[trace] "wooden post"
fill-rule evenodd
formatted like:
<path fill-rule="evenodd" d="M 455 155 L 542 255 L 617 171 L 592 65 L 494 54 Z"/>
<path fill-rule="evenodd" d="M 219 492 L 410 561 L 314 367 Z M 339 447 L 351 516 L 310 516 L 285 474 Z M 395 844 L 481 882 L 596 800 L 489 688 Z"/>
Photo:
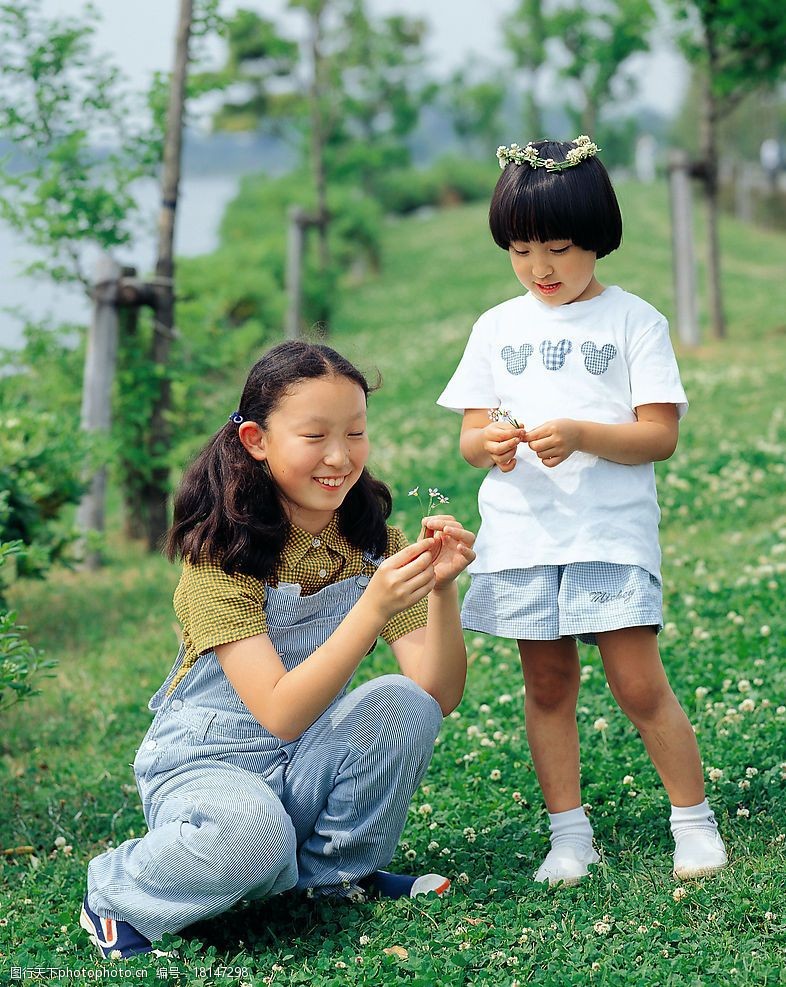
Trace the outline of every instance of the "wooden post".
<path fill-rule="evenodd" d="M 693 234 L 691 189 L 690 182 L 690 166 L 687 155 L 681 151 L 673 151 L 669 160 L 669 176 L 672 228 L 672 245 L 677 333 L 681 342 L 690 346 L 698 345 L 700 339 L 698 326 L 696 268 Z"/>
<path fill-rule="evenodd" d="M 307 217 L 301 207 L 293 206 L 289 211 L 286 277 L 286 288 L 288 301 L 285 331 L 287 339 L 300 339 L 302 335 L 301 329 L 302 309 L 302 275 Z"/>
<path fill-rule="evenodd" d="M 175 333 L 174 252 L 175 221 L 179 190 L 190 40 L 193 20 L 193 0 L 180 0 L 179 15 L 175 43 L 174 65 L 170 83 L 161 189 L 162 198 L 159 219 L 158 249 L 155 270 L 155 289 L 154 326 L 151 359 L 155 371 L 160 374 L 158 395 L 154 403 L 151 415 L 149 452 L 154 458 L 149 480 L 142 494 L 141 508 L 147 527 L 148 548 L 152 551 L 158 549 L 168 527 L 167 497 L 169 492 L 170 472 L 166 457 L 171 440 L 168 418 L 171 401 L 171 390 L 168 364 L 171 345 Z"/>
<path fill-rule="evenodd" d="M 117 353 L 118 323 L 116 300 L 120 268 L 109 256 L 101 256 L 96 266 L 93 293 L 94 306 L 93 317 L 88 333 L 82 393 L 81 424 L 83 430 L 92 434 L 108 434 L 111 424 L 111 394 Z M 105 507 L 107 472 L 106 466 L 101 466 L 89 479 L 89 486 L 78 507 L 76 524 L 85 537 L 90 531 L 103 532 L 105 524 Z M 86 548 L 86 539 L 83 539 L 83 551 L 82 566 L 87 569 L 97 569 L 101 563 L 99 552 Z"/>

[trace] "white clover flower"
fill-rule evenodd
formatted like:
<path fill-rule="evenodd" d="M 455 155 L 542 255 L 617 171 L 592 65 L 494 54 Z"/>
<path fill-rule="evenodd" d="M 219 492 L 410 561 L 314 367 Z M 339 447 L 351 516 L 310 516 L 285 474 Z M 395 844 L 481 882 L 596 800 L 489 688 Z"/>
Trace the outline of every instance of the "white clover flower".
<path fill-rule="evenodd" d="M 56 838 L 54 842 L 54 846 L 59 849 L 64 847 L 66 844 L 66 839 L 61 835 Z"/>
<path fill-rule="evenodd" d="M 750 691 L 751 687 L 750 681 L 746 679 L 740 679 L 737 684 L 737 688 L 739 692 L 745 692 Z"/>
<path fill-rule="evenodd" d="M 752 712 L 755 708 L 755 701 L 750 698 L 745 698 L 740 704 L 738 708 L 740 712 Z"/>
<path fill-rule="evenodd" d="M 752 778 L 759 774 L 759 770 L 755 767 L 750 766 L 746 768 L 745 774 L 748 779 Z"/>
<path fill-rule="evenodd" d="M 509 694 L 506 693 L 499 696 L 498 701 L 501 704 L 507 704 L 513 701 L 513 697 Z"/>
<path fill-rule="evenodd" d="M 750 811 L 747 807 L 742 807 L 737 809 L 737 813 L 736 814 L 738 818 L 748 818 L 750 815 Z"/>
<path fill-rule="evenodd" d="M 518 791 L 514 791 L 511 796 L 514 801 L 515 802 L 520 803 L 522 800 L 522 794 Z"/>
<path fill-rule="evenodd" d="M 766 911 L 765 914 L 765 920 L 772 922 L 777 921 L 777 914 L 770 911 Z"/>
<path fill-rule="evenodd" d="M 123 958 L 120 949 L 115 949 L 109 954 L 109 958 L 114 960 L 118 960 Z"/>
<path fill-rule="evenodd" d="M 486 703 L 480 705 L 479 712 L 483 714 L 487 714 L 491 712 L 491 707 Z"/>
<path fill-rule="evenodd" d="M 688 895 L 688 890 L 684 887 L 680 886 L 680 887 L 675 888 L 672 894 L 673 899 L 678 902 L 680 901 Z"/>
<path fill-rule="evenodd" d="M 786 706 L 782 705 L 781 705 L 776 708 L 776 714 L 778 715 L 782 715 L 786 714 Z"/>
<path fill-rule="evenodd" d="M 695 695 L 696 699 L 700 701 L 704 699 L 709 693 L 709 688 L 702 686 L 700 686 L 695 689 Z"/>
<path fill-rule="evenodd" d="M 502 777 L 500 769 L 493 769 L 490 773 L 489 778 L 493 781 L 499 781 Z"/>
<path fill-rule="evenodd" d="M 760 636 L 766 637 L 770 635 L 771 631 L 770 626 L 765 624 L 761 626 L 760 631 Z"/>
<path fill-rule="evenodd" d="M 404 855 L 406 859 L 410 860 L 414 860 L 417 856 L 417 852 L 413 849 L 409 848 L 411 849 L 406 850 Z"/>
<path fill-rule="evenodd" d="M 477 835 L 475 829 L 472 827 L 467 827 L 463 830 L 463 834 L 467 842 L 473 843 L 476 841 Z"/>
<path fill-rule="evenodd" d="M 427 849 L 431 852 L 433 852 L 439 849 L 439 843 L 434 840 L 429 842 Z"/>
<path fill-rule="evenodd" d="M 738 787 L 743 790 L 750 789 L 750 780 L 744 779 L 738 783 Z"/>
<path fill-rule="evenodd" d="M 595 720 L 593 725 L 595 730 L 601 732 L 605 732 L 608 728 L 608 721 L 604 717 L 600 717 Z"/>
<path fill-rule="evenodd" d="M 632 785 L 634 781 L 634 779 L 632 775 L 626 775 L 623 779 L 623 784 L 628 785 Z"/>
<path fill-rule="evenodd" d="M 418 809 L 419 814 L 424 815 L 430 815 L 433 811 L 431 805 L 427 803 L 423 803 Z"/>
<path fill-rule="evenodd" d="M 709 780 L 713 782 L 719 781 L 723 776 L 723 770 L 719 768 L 709 768 L 708 774 Z"/>
<path fill-rule="evenodd" d="M 593 928 L 596 934 L 601 935 L 605 935 L 609 934 L 611 930 L 611 925 L 607 922 L 603 921 L 599 921 L 593 924 Z"/>
<path fill-rule="evenodd" d="M 461 872 L 457 878 L 457 883 L 464 884 L 468 884 L 470 880 L 469 875 L 465 872 Z"/>

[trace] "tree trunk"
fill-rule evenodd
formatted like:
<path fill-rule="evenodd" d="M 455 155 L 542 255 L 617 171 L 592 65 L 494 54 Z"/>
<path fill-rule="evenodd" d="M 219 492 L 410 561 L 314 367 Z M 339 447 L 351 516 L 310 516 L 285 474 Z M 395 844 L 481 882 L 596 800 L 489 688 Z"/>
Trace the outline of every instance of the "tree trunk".
<path fill-rule="evenodd" d="M 147 541 L 150 551 L 159 548 L 168 526 L 169 465 L 167 461 L 170 439 L 168 416 L 171 400 L 168 360 L 174 332 L 175 301 L 174 290 L 174 260 L 173 255 L 176 211 L 179 188 L 189 44 L 193 17 L 193 0 L 181 0 L 175 47 L 175 58 L 170 87 L 162 178 L 157 259 L 155 269 L 155 293 L 154 326 L 151 361 L 159 377 L 159 391 L 151 415 L 149 451 L 153 465 L 143 497 L 142 512 L 147 524 Z"/>
<path fill-rule="evenodd" d="M 324 132 L 324 121 L 321 103 L 325 96 L 322 85 L 323 81 L 324 63 L 322 51 L 322 16 L 325 9 L 323 3 L 312 16 L 311 25 L 311 43 L 312 71 L 310 89 L 311 127 L 311 143 L 317 206 L 320 269 L 324 272 L 329 265 L 328 221 L 327 198 L 327 182 L 324 156 L 326 136 Z"/>
<path fill-rule="evenodd" d="M 726 328 L 722 294 L 718 221 L 719 215 L 717 154 L 718 106 L 714 90 L 717 62 L 717 52 L 712 27 L 705 23 L 705 39 L 708 58 L 707 73 L 704 83 L 701 129 L 701 152 L 703 168 L 703 184 L 706 206 L 708 302 L 711 330 L 716 339 L 723 339 L 726 335 Z"/>

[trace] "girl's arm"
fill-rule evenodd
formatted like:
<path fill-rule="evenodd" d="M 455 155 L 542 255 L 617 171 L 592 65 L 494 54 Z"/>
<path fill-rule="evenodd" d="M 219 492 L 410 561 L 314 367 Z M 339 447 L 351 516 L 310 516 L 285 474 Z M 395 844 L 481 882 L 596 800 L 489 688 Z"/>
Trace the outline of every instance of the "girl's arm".
<path fill-rule="evenodd" d="M 456 576 L 476 557 L 472 547 L 475 537 L 450 516 L 435 516 L 427 519 L 427 526 L 438 534 L 442 546 L 434 564 L 436 576 L 435 586 L 429 594 L 427 626 L 408 633 L 395 641 L 391 647 L 403 673 L 413 680 L 438 701 L 444 715 L 450 713 L 459 703 L 463 694 L 467 669 L 466 652 L 460 620 Z"/>
<path fill-rule="evenodd" d="M 668 459 L 676 448 L 679 425 L 678 413 L 675 404 L 644 404 L 636 408 L 637 421 L 623 424 L 607 424 L 569 419 L 557 419 L 528 430 L 525 437 L 529 445 L 547 467 L 557 466 L 574 452 L 581 451 L 625 465 L 634 465 Z"/>
<path fill-rule="evenodd" d="M 466 409 L 463 417 L 460 441 L 460 451 L 467 462 L 479 468 L 488 468 L 497 465 L 502 472 L 508 472 L 515 467 L 515 455 L 518 444 L 525 440 L 526 434 L 525 430 L 503 422 L 490 422 L 488 409 Z"/>
<path fill-rule="evenodd" d="M 321 715 L 351 677 L 376 640 L 383 627 L 394 615 L 407 609 L 426 596 L 435 585 L 436 577 L 432 559 L 438 548 L 437 537 L 419 541 L 391 556 L 380 565 L 363 594 L 325 643 L 291 671 L 287 671 L 266 633 L 215 647 L 215 652 L 227 677 L 248 709 L 265 728 L 286 743 L 294 740 Z"/>

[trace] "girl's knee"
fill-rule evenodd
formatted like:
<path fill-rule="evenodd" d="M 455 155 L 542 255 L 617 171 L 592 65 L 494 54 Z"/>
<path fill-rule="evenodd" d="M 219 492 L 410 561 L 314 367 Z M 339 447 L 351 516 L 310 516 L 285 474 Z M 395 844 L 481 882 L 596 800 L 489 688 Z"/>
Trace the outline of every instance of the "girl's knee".
<path fill-rule="evenodd" d="M 228 884 L 235 883 L 249 891 L 261 887 L 265 888 L 267 893 L 277 893 L 293 886 L 297 879 L 297 838 L 293 824 L 283 807 L 267 800 L 256 800 L 249 796 L 241 802 L 226 806 L 217 816 L 217 842 L 221 853 L 217 855 L 218 881 Z"/>
<path fill-rule="evenodd" d="M 553 712 L 567 706 L 574 707 L 578 696 L 578 677 L 572 673 L 562 674 L 549 671 L 543 672 L 528 673 L 526 677 L 526 688 L 525 695 L 527 706 L 533 705 L 545 712 Z"/>
<path fill-rule="evenodd" d="M 417 740 L 432 747 L 442 725 L 443 717 L 439 703 L 412 679 L 400 674 L 386 674 L 364 685 L 366 692 L 356 714 L 370 724 L 374 723 L 380 736 L 398 744 L 402 744 L 402 739 L 410 744 Z"/>
<path fill-rule="evenodd" d="M 629 719 L 636 725 L 645 725 L 656 719 L 673 704 L 678 705 L 676 698 L 669 687 L 661 688 L 655 688 L 651 685 L 634 679 L 628 679 L 621 682 L 616 682 L 612 690 L 616 700 L 620 707 Z"/>

